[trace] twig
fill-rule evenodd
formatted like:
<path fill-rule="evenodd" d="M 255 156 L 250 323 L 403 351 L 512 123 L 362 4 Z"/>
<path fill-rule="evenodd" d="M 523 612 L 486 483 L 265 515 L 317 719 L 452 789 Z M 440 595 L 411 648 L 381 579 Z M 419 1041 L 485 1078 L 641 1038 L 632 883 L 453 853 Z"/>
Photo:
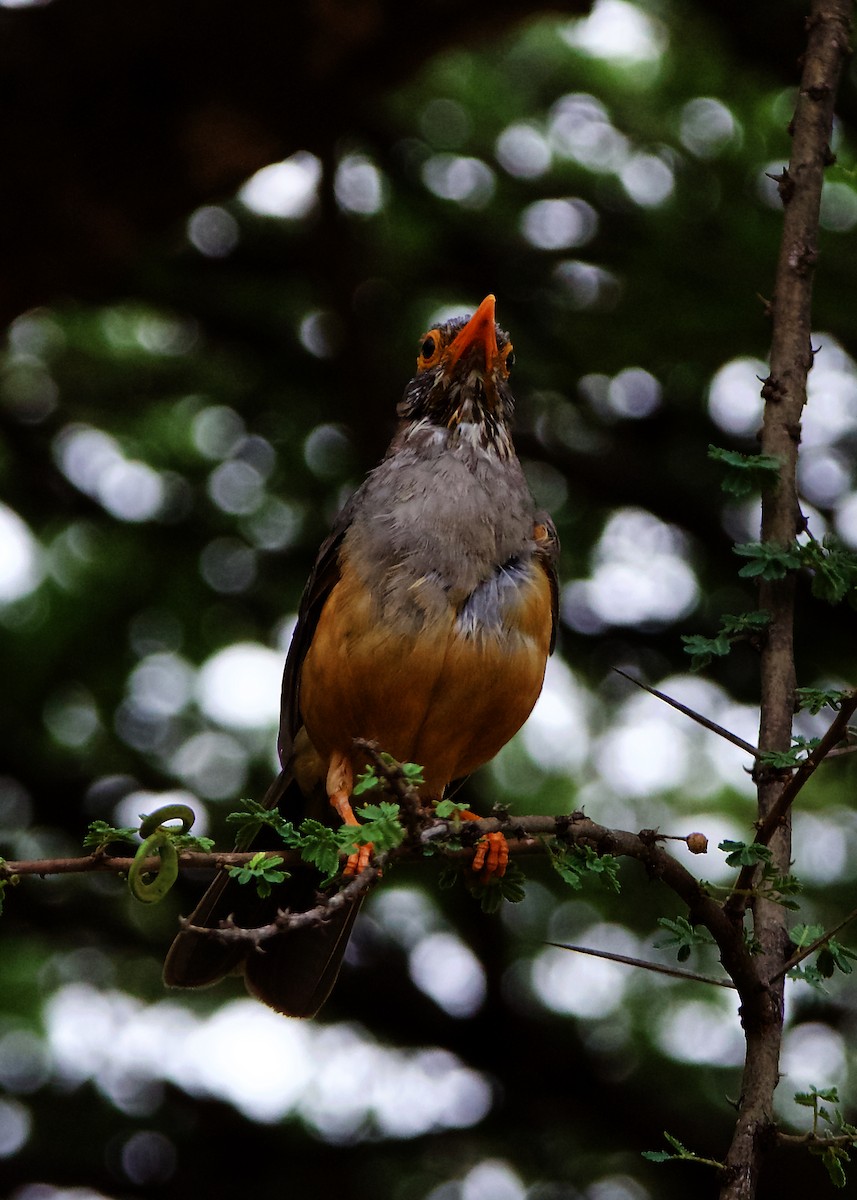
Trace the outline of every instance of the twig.
<path fill-rule="evenodd" d="M 853 1146 L 857 1140 L 854 1135 L 847 1134 L 821 1137 L 811 1132 L 807 1132 L 803 1134 L 789 1134 L 777 1131 L 776 1136 L 778 1142 L 783 1145 L 804 1146 L 820 1149 L 833 1148 L 845 1148 Z"/>
<path fill-rule="evenodd" d="M 266 925 L 250 928 L 244 928 L 235 924 L 231 917 L 216 927 L 195 926 L 183 918 L 179 924 L 185 930 L 201 934 L 209 939 L 225 943 L 249 945 L 259 952 L 264 952 L 264 943 L 284 931 L 319 925 L 330 919 L 338 911 L 350 905 L 377 884 L 387 860 L 387 855 L 381 855 L 333 895 L 326 897 L 317 905 L 306 911 L 294 913 L 288 910 L 279 910 L 274 920 Z"/>
<path fill-rule="evenodd" d="M 377 742 L 355 737 L 353 741 L 354 747 L 360 750 L 369 758 L 377 773 L 387 784 L 390 792 L 400 801 L 408 831 L 412 838 L 417 837 L 421 828 L 433 819 L 433 810 L 422 803 L 417 790 L 401 769 L 401 765 L 382 753 Z"/>
<path fill-rule="evenodd" d="M 688 906 L 692 923 L 706 926 L 718 944 L 723 965 L 743 998 L 753 993 L 761 986 L 755 964 L 744 944 L 744 939 L 703 885 L 660 844 L 664 837 L 655 830 L 644 830 L 638 833 L 605 827 L 587 818 L 583 813 L 555 816 L 535 815 L 502 819 L 493 817 L 467 822 L 466 829 L 454 829 L 452 821 L 438 821 L 422 833 L 423 840 L 439 841 L 434 832 L 438 826 L 442 835 L 461 839 L 463 834 L 476 840 L 489 832 L 505 832 L 513 853 L 544 852 L 539 838 L 554 838 L 569 845 L 591 846 L 600 854 L 629 857 L 641 863 L 651 878 L 660 880 Z M 129 857 L 116 858 L 100 853 L 74 858 L 0 862 L 0 881 L 18 876 L 101 872 L 126 873 L 134 860 Z M 285 914 L 263 930 L 258 939 L 263 941 L 287 923 L 308 924 L 321 919 L 333 903 L 338 907 L 375 882 L 376 862 L 339 893 L 303 914 Z M 179 856 L 179 867 L 214 870 L 247 864 L 255 855 L 251 852 L 205 854 L 184 851 Z M 421 854 L 421 847 L 405 844 L 387 853 L 387 861 L 413 859 Z M 287 866 L 299 860 L 296 852 L 285 849 L 265 853 L 279 855 Z M 228 939 L 254 940 L 253 933 L 220 931 Z M 453 857 L 469 858 L 474 853 L 472 847 L 450 852 Z M 146 869 L 157 870 L 160 862 L 156 857 L 146 863 Z"/>
<path fill-rule="evenodd" d="M 842 700 L 840 708 L 830 726 L 816 747 L 811 751 L 779 793 L 775 801 L 764 818 L 759 824 L 756 839 L 760 844 L 767 845 L 771 837 L 800 791 L 820 764 L 846 735 L 849 720 L 857 708 L 857 688 Z"/>
<path fill-rule="evenodd" d="M 824 933 L 807 946 L 802 948 L 789 958 L 768 980 L 769 985 L 788 973 L 792 969 L 828 942 L 837 933 L 857 917 L 857 908 L 855 908 L 840 922 Z"/>
<path fill-rule="evenodd" d="M 126 874 L 134 862 L 134 857 L 116 856 L 96 852 L 91 855 L 34 860 L 0 860 L 0 881 L 8 881 L 17 876 L 45 876 L 94 873 Z M 196 851 L 183 851 L 178 854 L 179 865 L 182 869 L 211 871 L 247 865 L 259 852 L 223 852 L 207 853 Z M 284 849 L 262 852 L 267 857 L 279 856 L 287 866 L 301 861 L 298 853 Z M 162 864 L 158 856 L 152 856 L 143 863 L 142 869 L 147 872 L 157 872 Z"/>
<path fill-rule="evenodd" d="M 758 748 L 692 709 L 664 693 L 642 682 L 618 667 L 613 667 L 614 671 L 637 686 L 685 715 L 700 725 L 718 735 L 756 758 L 761 754 Z"/>
<path fill-rule="evenodd" d="M 678 979 L 696 981 L 735 990 L 735 985 L 731 979 L 718 978 L 612 952 L 583 947 L 578 945 L 553 942 L 547 942 L 546 945 L 641 968 L 653 972 L 664 974 Z"/>
<path fill-rule="evenodd" d="M 818 767 L 843 737 L 850 717 L 857 708 L 857 689 L 843 699 L 840 709 L 824 736 L 774 798 L 766 814 L 758 823 L 755 843 L 768 846 L 775 832 L 781 825 L 800 791 Z M 748 897 L 752 895 L 752 885 L 758 865 L 754 864 L 743 867 L 738 876 L 727 906 L 729 911 L 737 917 L 743 913 Z M 770 978 L 779 978 L 778 973 Z"/>

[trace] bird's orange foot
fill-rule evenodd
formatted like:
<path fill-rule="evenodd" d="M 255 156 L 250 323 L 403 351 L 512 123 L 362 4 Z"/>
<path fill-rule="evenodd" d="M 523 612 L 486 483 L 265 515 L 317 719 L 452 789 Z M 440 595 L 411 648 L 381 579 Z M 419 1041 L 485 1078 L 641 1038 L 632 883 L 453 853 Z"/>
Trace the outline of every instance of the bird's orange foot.
<path fill-rule="evenodd" d="M 359 826 L 351 804 L 351 795 L 353 787 L 353 772 L 350 760 L 344 753 L 334 753 L 331 757 L 327 778 L 327 789 L 330 802 L 344 824 L 350 826 Z M 349 856 L 342 873 L 344 877 L 353 877 L 360 874 L 369 864 L 372 852 L 372 843 L 357 844 L 357 850 Z"/>
<path fill-rule="evenodd" d="M 353 877 L 360 874 L 369 864 L 373 849 L 371 843 L 358 845 L 357 851 L 349 856 L 342 873 L 344 877 Z"/>
<path fill-rule="evenodd" d="M 509 861 L 509 847 L 505 835 L 499 832 L 484 834 L 476 844 L 474 857 L 471 864 L 471 869 L 484 884 L 494 878 L 500 878 L 505 874 Z M 468 810 L 461 810 L 458 814 L 459 818 L 466 820 L 480 820 L 479 815 Z"/>
<path fill-rule="evenodd" d="M 509 860 L 509 847 L 506 837 L 500 831 L 484 835 L 477 844 L 471 868 L 475 874 L 479 875 L 482 882 L 486 882 L 494 878 L 500 878 L 505 874 Z"/>

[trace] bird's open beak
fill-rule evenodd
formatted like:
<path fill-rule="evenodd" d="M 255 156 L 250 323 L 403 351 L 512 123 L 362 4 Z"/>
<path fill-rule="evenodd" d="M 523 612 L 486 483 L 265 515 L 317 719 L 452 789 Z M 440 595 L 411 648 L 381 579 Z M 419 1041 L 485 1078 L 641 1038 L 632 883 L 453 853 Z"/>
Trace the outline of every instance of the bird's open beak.
<path fill-rule="evenodd" d="M 497 345 L 495 325 L 495 296 L 489 293 L 465 326 L 457 335 L 447 350 L 446 359 L 447 369 L 453 368 L 460 359 L 476 347 L 481 347 L 486 373 L 490 373 L 499 356 Z"/>

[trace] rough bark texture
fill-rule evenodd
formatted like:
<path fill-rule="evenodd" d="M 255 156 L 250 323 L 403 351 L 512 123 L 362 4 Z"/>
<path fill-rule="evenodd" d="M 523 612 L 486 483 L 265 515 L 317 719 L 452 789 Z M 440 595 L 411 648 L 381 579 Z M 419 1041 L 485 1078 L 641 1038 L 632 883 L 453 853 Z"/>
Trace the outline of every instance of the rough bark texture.
<path fill-rule="evenodd" d="M 811 302 L 824 167 L 831 161 L 829 146 L 836 89 L 846 53 L 852 12 L 852 0 L 812 0 L 799 97 L 792 126 L 793 146 L 790 163 L 778 182 L 784 206 L 783 232 L 775 283 L 770 374 L 764 385 L 765 410 L 761 451 L 777 457 L 782 464 L 777 485 L 763 497 L 762 540 L 786 547 L 803 528 L 795 483 L 801 416 L 806 399 L 806 381 L 813 357 L 811 345 Z M 783 976 L 758 990 L 742 1007 L 747 1049 L 739 1116 L 726 1162 L 727 1170 L 720 1200 L 752 1200 L 766 1149 L 773 1140 L 773 1096 L 778 1081 L 783 1015 Z M 790 748 L 795 685 L 793 644 L 794 574 L 761 584 L 759 602 L 773 616 L 761 661 L 761 697 L 760 750 L 786 750 Z M 756 960 L 761 980 L 772 978 L 789 954 L 789 944 L 784 909 L 758 897 L 752 903 L 754 931 L 761 950 Z M 762 823 L 786 784 L 782 772 L 761 771 L 758 780 L 758 818 Z M 787 812 L 769 842 L 776 871 L 788 873 L 791 855 L 790 817 Z"/>

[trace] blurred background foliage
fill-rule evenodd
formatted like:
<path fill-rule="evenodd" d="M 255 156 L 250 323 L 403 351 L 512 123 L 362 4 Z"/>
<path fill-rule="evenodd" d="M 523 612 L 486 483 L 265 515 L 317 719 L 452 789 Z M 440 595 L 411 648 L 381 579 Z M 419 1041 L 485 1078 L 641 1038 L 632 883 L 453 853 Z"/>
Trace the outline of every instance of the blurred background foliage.
<path fill-rule="evenodd" d="M 723 494 L 708 443 L 754 451 L 769 334 L 766 314 L 781 226 L 774 174 L 786 163 L 804 5 L 605 0 L 550 9 L 508 1 L 459 12 L 441 0 L 406 15 L 391 4 L 250 5 L 231 20 L 223 5 L 123 9 L 77 0 L 0 7 L 5 78 L 2 308 L 10 323 L 0 366 L 0 651 L 3 657 L 0 851 L 11 858 L 77 853 L 90 819 L 129 823 L 177 794 L 197 809 L 197 829 L 228 845 L 225 817 L 240 795 L 261 796 L 273 772 L 279 677 L 302 585 L 335 510 L 383 452 L 422 330 L 493 292 L 516 349 L 517 445 L 537 498 L 553 511 L 562 536 L 562 638 L 527 730 L 467 786 L 475 805 L 560 813 L 581 807 L 602 824 L 709 834 L 712 852 L 688 865 L 716 883 L 729 879 L 717 841 L 750 836 L 753 797 L 743 755 L 632 688 L 612 668 L 631 669 L 753 741 L 757 661 L 747 645 L 693 676 L 679 634 L 715 632 L 721 614 L 756 606 L 730 545 L 757 537 L 758 503 Z M 6 896 L 0 998 L 0 1155 L 7 1194 L 18 1200 L 281 1192 L 420 1200 L 628 1200 L 717 1194 L 701 1168 L 644 1163 L 667 1128 L 702 1156 L 725 1152 L 743 1043 L 732 994 L 546 948 L 556 939 L 673 962 L 657 918 L 680 915 L 676 900 L 630 864 L 620 867 L 621 891 L 571 892 L 531 859 L 526 901 L 487 918 L 465 894 L 438 891 L 435 866 L 395 870 L 365 908 L 338 990 L 318 1022 L 291 1023 L 244 999 L 238 984 L 193 996 L 163 994 L 159 967 L 180 912 L 188 912 L 203 881 L 186 879 L 163 905 L 144 909 L 112 878 L 28 880 Z M 852 296 L 856 254 L 855 68 L 845 82 L 823 209 L 815 345 L 800 481 L 812 529 L 857 545 L 857 391 Z M 857 851 L 853 765 L 831 763 L 800 799 L 794 868 L 806 886 L 799 920 L 833 922 L 851 908 Z M 779 1115 L 802 1129 L 793 1091 L 837 1084 L 853 1117 L 855 997 L 847 979 L 823 992 L 792 984 Z M 797 647 L 800 684 L 855 683 L 854 614 L 815 603 L 802 589 Z M 801 1194 L 826 1185 L 817 1164 L 789 1152 L 770 1168 L 761 1195 Z M 712 951 L 698 951 L 690 965 L 718 971 Z"/>

